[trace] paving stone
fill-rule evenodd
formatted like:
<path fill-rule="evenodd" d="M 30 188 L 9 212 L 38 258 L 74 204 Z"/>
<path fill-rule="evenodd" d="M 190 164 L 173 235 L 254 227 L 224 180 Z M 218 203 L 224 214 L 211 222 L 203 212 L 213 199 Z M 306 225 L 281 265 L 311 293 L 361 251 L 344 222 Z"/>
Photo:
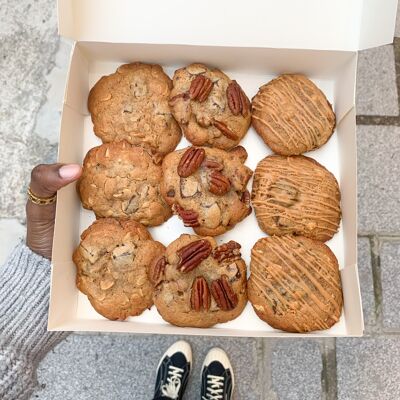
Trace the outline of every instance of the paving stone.
<path fill-rule="evenodd" d="M 400 128 L 388 126 L 357 126 L 358 154 L 358 201 L 359 209 L 358 228 L 360 233 L 378 233 L 383 234 L 400 233 L 400 162 Z"/>
<path fill-rule="evenodd" d="M 322 395 L 321 381 L 322 363 L 322 358 L 320 350 L 319 342 L 307 339 L 297 340 L 286 339 L 277 341 L 272 353 L 272 363 L 271 367 L 272 379 L 272 388 L 280 400 L 320 400 Z"/>
<path fill-rule="evenodd" d="M 47 356 L 42 362 L 38 371 L 39 387 L 31 399 L 50 400 L 58 399 L 69 400 L 125 400 L 148 400 L 152 396 L 156 368 L 160 358 L 169 345 L 182 337 L 170 336 L 143 336 L 113 335 L 107 336 L 71 335 L 51 352 Z M 256 339 L 200 337 L 184 337 L 191 343 L 194 357 L 194 367 L 186 393 L 185 399 L 192 400 L 199 400 L 200 386 L 199 378 L 203 360 L 208 350 L 215 346 L 223 348 L 228 354 L 235 370 L 236 386 L 235 399 L 256 400 L 260 399 Z"/>
<path fill-rule="evenodd" d="M 357 338 L 337 339 L 336 345 L 337 351 L 337 368 L 338 400 L 394 400 L 400 398 L 400 343 L 399 338 L 369 338 L 359 339 Z"/>
<path fill-rule="evenodd" d="M 25 227 L 19 221 L 15 219 L 0 219 L 0 238 L 6 238 L 6 240 L 0 240 L 0 266 L 4 263 L 10 253 L 15 246 L 25 235 L 26 231 Z"/>
<path fill-rule="evenodd" d="M 56 12 L 56 3 L 52 0 L 22 0 L 17 2 L 3 1 L 0 8 L 0 82 L 2 95 L 0 101 L 0 146 L 2 153 L 0 164 L 0 217 L 17 218 L 22 221 L 24 217 L 25 191 L 29 177 L 29 173 L 33 166 L 48 159 L 54 159 L 54 144 L 48 140 L 32 134 L 35 126 L 37 113 L 46 100 L 46 94 L 49 88 L 49 84 L 46 78 L 55 65 L 55 57 L 58 47 L 59 39 L 57 35 Z"/>
<path fill-rule="evenodd" d="M 359 278 L 360 282 L 364 319 L 364 323 L 366 327 L 372 326 L 376 324 L 375 301 L 374 292 L 372 271 L 371 262 L 371 254 L 370 243 L 368 238 L 358 238 L 358 264 Z"/>
<path fill-rule="evenodd" d="M 55 65 L 54 67 L 46 78 L 49 88 L 47 93 L 46 100 L 38 112 L 34 132 L 40 137 L 44 138 L 53 144 L 57 144 L 59 139 L 59 130 L 62 107 L 66 78 L 72 46 L 71 42 L 65 39 L 61 38 L 59 48 L 55 57 Z"/>
<path fill-rule="evenodd" d="M 359 53 L 357 81 L 356 102 L 358 115 L 382 115 L 391 116 L 399 114 L 398 97 L 396 83 L 396 78 L 393 45 L 388 45 L 372 49 L 364 50 Z"/>
<path fill-rule="evenodd" d="M 400 315 L 399 311 L 400 297 L 400 241 L 395 242 L 384 242 L 381 247 L 380 253 L 382 288 L 383 314 L 383 321 L 384 327 L 390 329 L 395 328 L 400 329 Z"/>

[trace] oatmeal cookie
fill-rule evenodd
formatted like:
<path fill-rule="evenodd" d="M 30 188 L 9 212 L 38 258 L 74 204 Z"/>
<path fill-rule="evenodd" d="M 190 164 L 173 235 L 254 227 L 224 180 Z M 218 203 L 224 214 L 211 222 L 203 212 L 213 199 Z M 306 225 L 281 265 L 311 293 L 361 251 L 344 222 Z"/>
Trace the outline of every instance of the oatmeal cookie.
<path fill-rule="evenodd" d="M 80 243 L 72 256 L 77 269 L 76 283 L 79 290 L 86 295 L 96 311 L 105 317 L 112 320 L 123 320 L 130 316 L 140 315 L 145 309 L 152 307 L 153 286 L 148 277 L 148 269 L 153 262 L 164 250 L 164 246 L 160 243 L 153 240 L 144 226 L 132 220 L 121 220 L 109 218 L 105 218 L 96 221 L 82 233 Z"/>
<path fill-rule="evenodd" d="M 150 155 L 143 148 L 124 142 L 108 143 L 91 149 L 87 154 L 83 163 L 83 173 L 77 184 L 77 189 L 84 207 L 94 211 L 97 217 L 108 217 L 129 218 L 148 226 L 160 225 L 171 216 L 171 210 L 160 194 L 161 166 L 155 165 Z"/>
<path fill-rule="evenodd" d="M 95 134 L 105 143 L 125 140 L 130 143 L 145 148 L 154 158 L 157 163 L 168 153 L 174 150 L 181 138 L 181 131 L 171 112 L 168 102 L 172 85 L 170 78 L 165 74 L 161 66 L 136 62 L 120 66 L 115 73 L 101 78 L 90 91 L 88 102 L 88 108 L 91 114 Z"/>

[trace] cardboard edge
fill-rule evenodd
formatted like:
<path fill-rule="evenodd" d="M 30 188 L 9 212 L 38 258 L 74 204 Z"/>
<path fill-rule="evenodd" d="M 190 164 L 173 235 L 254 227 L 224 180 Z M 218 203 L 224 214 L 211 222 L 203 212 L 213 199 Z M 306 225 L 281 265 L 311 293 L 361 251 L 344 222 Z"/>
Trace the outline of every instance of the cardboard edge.
<path fill-rule="evenodd" d="M 74 41 L 71 48 L 69 62 L 67 71 L 65 84 L 64 87 L 63 104 L 66 104 L 67 102 L 67 96 L 70 79 L 70 77 L 72 65 L 73 58 L 76 50 L 77 42 Z"/>
<path fill-rule="evenodd" d="M 122 321 L 84 320 L 69 319 L 68 321 L 49 324 L 47 329 L 54 332 L 58 331 L 75 332 L 100 332 L 118 334 L 149 335 L 182 335 L 182 328 L 170 325 L 165 325 L 165 329 L 159 329 L 155 333 L 149 325 L 144 324 L 139 328 L 132 332 L 131 325 Z M 322 338 L 333 338 L 356 337 L 362 336 L 362 333 L 356 330 L 350 334 L 345 334 L 341 335 L 335 334 L 328 334 L 320 332 L 302 333 L 303 334 L 278 331 L 271 331 L 263 333 L 259 331 L 239 331 L 233 335 L 221 329 L 211 328 L 204 329 L 198 328 L 192 328 L 189 332 L 184 334 L 188 336 L 223 337 L 228 337 L 269 338 L 289 339 L 298 338 L 307 338 L 311 339 Z M 105 323 L 107 328 L 106 330 L 98 328 L 100 325 L 104 327 Z"/>

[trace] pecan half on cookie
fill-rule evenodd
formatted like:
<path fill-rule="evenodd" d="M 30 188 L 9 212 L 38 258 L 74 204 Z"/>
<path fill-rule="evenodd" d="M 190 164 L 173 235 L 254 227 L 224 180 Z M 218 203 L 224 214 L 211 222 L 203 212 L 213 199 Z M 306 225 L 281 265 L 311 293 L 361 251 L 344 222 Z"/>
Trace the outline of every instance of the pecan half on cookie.
<path fill-rule="evenodd" d="M 201 238 L 195 235 L 182 235 L 167 247 L 163 257 L 165 257 L 165 265 L 160 279 L 156 279 L 154 295 L 154 303 L 163 319 L 177 326 L 207 327 L 234 319 L 243 311 L 247 301 L 246 288 L 246 265 L 241 257 L 239 244 L 232 241 L 218 246 L 212 237 Z"/>
<path fill-rule="evenodd" d="M 214 236 L 219 235 L 233 228 L 235 224 L 241 221 L 251 213 L 250 197 L 246 186 L 252 174 L 251 170 L 244 165 L 247 155 L 246 150 L 241 146 L 236 147 L 228 152 L 218 149 L 191 146 L 191 147 L 171 153 L 164 158 L 162 166 L 163 174 L 160 186 L 162 195 L 167 203 L 172 206 L 173 212 L 181 218 L 185 226 L 192 227 L 197 234 L 204 236 Z"/>
<path fill-rule="evenodd" d="M 186 138 L 195 146 L 210 146 L 226 150 L 230 149 L 237 145 L 247 132 L 251 122 L 250 102 L 240 85 L 218 69 L 208 67 L 202 64 L 193 64 L 175 71 L 170 99 L 170 105 L 174 116 L 180 125 Z"/>

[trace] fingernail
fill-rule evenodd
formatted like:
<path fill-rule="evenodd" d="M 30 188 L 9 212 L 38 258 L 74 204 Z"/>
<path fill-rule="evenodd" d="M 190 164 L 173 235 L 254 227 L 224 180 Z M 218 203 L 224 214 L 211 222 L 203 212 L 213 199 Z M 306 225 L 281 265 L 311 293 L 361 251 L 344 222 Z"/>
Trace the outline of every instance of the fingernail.
<path fill-rule="evenodd" d="M 62 166 L 59 170 L 59 176 L 63 179 L 71 179 L 75 178 L 79 175 L 81 168 L 79 165 L 75 164 L 69 164 Z"/>

